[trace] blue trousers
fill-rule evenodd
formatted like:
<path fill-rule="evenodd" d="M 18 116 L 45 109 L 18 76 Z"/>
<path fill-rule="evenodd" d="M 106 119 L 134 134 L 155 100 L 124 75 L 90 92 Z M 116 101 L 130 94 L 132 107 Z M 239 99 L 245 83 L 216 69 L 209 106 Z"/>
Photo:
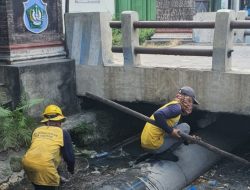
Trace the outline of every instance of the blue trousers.
<path fill-rule="evenodd" d="M 159 147 L 161 148 L 151 151 L 153 154 L 157 154 L 161 153 L 165 151 L 175 144 L 176 143 L 177 143 L 182 139 L 180 138 L 176 138 L 171 136 L 167 134 L 166 135 L 164 141 L 164 143 Z M 179 124 L 173 127 L 176 129 L 178 129 L 183 133 L 189 134 L 190 132 L 190 126 L 186 123 L 183 123 Z"/>

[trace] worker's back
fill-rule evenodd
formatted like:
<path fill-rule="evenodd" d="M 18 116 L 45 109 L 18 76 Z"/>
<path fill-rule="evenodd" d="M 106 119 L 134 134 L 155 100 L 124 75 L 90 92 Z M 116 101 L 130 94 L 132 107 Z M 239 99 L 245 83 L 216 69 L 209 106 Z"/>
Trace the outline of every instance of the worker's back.
<path fill-rule="evenodd" d="M 60 163 L 61 160 L 60 149 L 63 145 L 63 131 L 60 127 L 48 126 L 41 126 L 36 129 L 33 133 L 32 138 L 32 142 L 31 146 L 25 155 L 23 159 L 23 165 L 29 178 L 33 183 L 41 185 L 58 185 L 60 179 L 56 171 L 56 169 Z M 50 179 L 47 179 L 39 175 L 35 175 L 36 171 L 49 173 Z M 53 179 L 51 182 L 51 178 Z"/>

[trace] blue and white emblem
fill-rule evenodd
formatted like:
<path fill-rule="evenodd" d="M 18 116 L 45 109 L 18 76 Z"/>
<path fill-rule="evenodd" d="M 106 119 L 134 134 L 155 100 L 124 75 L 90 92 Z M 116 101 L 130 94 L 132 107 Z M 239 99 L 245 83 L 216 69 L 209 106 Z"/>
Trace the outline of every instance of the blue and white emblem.
<path fill-rule="evenodd" d="M 30 32 L 35 33 L 40 33 L 47 29 L 48 23 L 47 5 L 47 3 L 45 3 L 41 0 L 28 0 L 25 2 L 23 2 L 24 8 L 23 20 L 26 27 Z"/>

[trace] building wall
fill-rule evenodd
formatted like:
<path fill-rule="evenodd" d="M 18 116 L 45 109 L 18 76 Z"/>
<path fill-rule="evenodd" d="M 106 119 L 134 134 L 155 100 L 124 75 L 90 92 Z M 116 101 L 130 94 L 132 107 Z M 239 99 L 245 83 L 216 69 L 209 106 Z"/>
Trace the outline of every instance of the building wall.
<path fill-rule="evenodd" d="M 232 1 L 228 0 L 212 0 L 210 1 L 211 3 L 211 11 L 216 11 L 220 9 L 231 9 L 237 11 L 241 10 L 240 9 L 240 2 L 242 2 L 242 0 L 230 0 Z"/>
<path fill-rule="evenodd" d="M 69 12 L 75 13 L 76 12 L 109 12 L 113 15 L 115 12 L 115 5 L 114 0 L 69 0 Z M 62 0 L 63 10 L 63 14 L 65 10 L 65 0 Z"/>
<path fill-rule="evenodd" d="M 6 6 L 7 2 L 5 1 L 0 1 L 0 10 L 1 14 L 0 19 L 0 45 L 8 45 L 9 43 L 8 33 L 8 29 L 5 27 L 8 25 L 7 18 L 7 13 L 6 8 L 7 10 L 7 4 Z"/>
<path fill-rule="evenodd" d="M 164 20 L 192 20 L 195 12 L 195 1 L 193 0 L 174 0 L 176 1 L 168 0 L 157 0 L 157 20 L 161 21 Z"/>
<path fill-rule="evenodd" d="M 89 12 L 108 12 L 112 14 L 110 15 L 115 15 L 115 0 L 69 0 L 69 11 L 70 13 Z M 64 20 L 65 6 L 65 1 L 67 0 L 62 0 L 62 5 L 63 23 L 63 31 L 65 34 L 65 24 Z"/>

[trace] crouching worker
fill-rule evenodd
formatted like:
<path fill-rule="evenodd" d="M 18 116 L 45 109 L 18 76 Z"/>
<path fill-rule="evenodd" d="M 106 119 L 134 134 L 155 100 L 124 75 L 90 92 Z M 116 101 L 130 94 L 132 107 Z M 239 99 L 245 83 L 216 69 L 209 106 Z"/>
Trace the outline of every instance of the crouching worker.
<path fill-rule="evenodd" d="M 149 154 L 151 158 L 152 154 L 156 159 L 164 159 L 174 161 L 178 161 L 178 157 L 172 153 L 171 148 L 177 143 L 183 142 L 179 134 L 179 130 L 183 133 L 189 134 L 190 128 L 187 123 L 178 123 L 182 115 L 187 115 L 191 114 L 193 108 L 193 104 L 199 104 L 196 99 L 194 90 L 188 86 L 183 86 L 178 92 L 175 98 L 171 101 L 163 106 L 155 112 L 150 118 L 156 121 L 156 126 L 147 122 L 145 125 L 141 135 L 141 145 Z"/>
<path fill-rule="evenodd" d="M 60 177 L 58 173 L 57 169 L 61 161 L 62 156 L 65 162 L 66 162 L 68 171 L 72 174 L 74 173 L 74 168 L 75 160 L 74 156 L 72 143 L 71 138 L 69 133 L 61 128 L 61 124 L 66 120 L 61 110 L 58 106 L 54 105 L 50 105 L 45 108 L 43 115 L 43 119 L 41 122 L 43 125 L 35 129 L 32 135 L 32 141 L 30 147 L 24 156 L 22 161 L 23 167 L 28 178 L 33 184 L 36 190 L 55 190 L 60 184 Z"/>

